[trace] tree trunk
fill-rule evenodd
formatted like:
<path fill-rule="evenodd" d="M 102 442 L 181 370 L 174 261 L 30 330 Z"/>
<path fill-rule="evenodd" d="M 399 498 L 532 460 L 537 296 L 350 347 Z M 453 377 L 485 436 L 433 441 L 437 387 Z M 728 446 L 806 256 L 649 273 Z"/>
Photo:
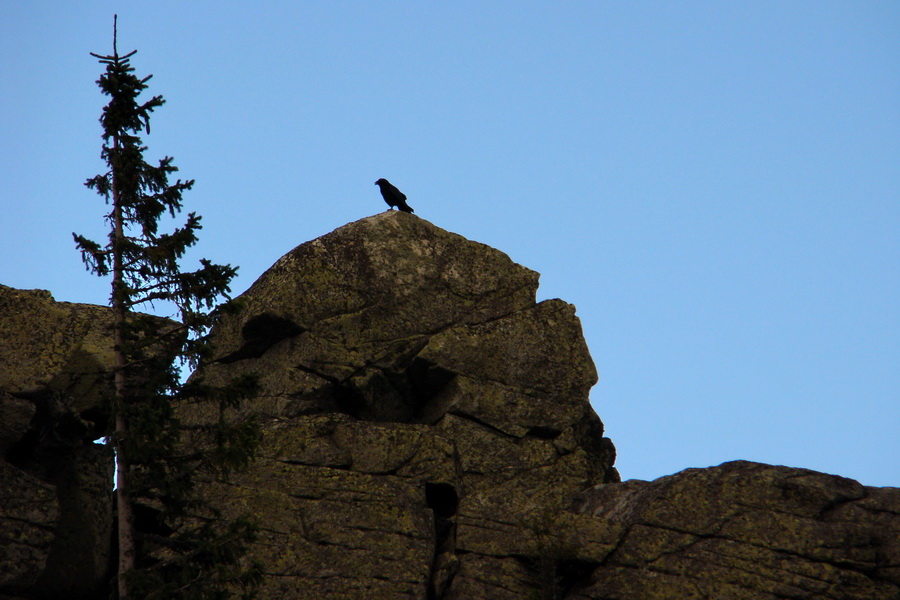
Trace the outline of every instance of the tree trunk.
<path fill-rule="evenodd" d="M 115 392 L 115 430 L 113 441 L 116 457 L 118 531 L 119 562 L 117 579 L 119 600 L 127 600 L 129 596 L 126 578 L 126 574 L 134 568 L 135 554 L 132 504 L 128 488 L 129 484 L 129 467 L 126 448 L 127 422 L 125 412 L 127 397 L 125 342 L 125 326 L 126 312 L 124 288 L 124 276 L 122 256 L 122 242 L 124 238 L 122 209 L 119 200 L 118 183 L 113 169 L 112 191 L 115 238 L 113 253 L 112 305 L 114 318 Z M 119 140 L 114 138 L 114 149 L 119 150 Z"/>

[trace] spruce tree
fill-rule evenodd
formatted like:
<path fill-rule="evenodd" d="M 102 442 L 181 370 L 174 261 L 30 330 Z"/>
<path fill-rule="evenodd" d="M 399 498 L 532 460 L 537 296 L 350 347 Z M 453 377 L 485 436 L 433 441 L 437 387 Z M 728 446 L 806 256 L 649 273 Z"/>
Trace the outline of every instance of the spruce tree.
<path fill-rule="evenodd" d="M 155 165 L 146 162 L 141 134 L 150 132 L 150 114 L 166 102 L 160 95 L 141 102 L 139 98 L 151 77 L 137 78 L 129 61 L 136 51 L 118 55 L 115 20 L 112 55 L 91 54 L 106 68 L 97 83 L 109 100 L 100 118 L 103 142 L 101 156 L 108 169 L 85 183 L 106 200 L 109 235 L 103 244 L 72 233 L 89 271 L 111 279 L 112 343 L 115 359 L 110 431 L 107 440 L 115 449 L 117 481 L 116 496 L 119 557 L 116 584 L 118 599 L 173 598 L 221 599 L 238 591 L 251 598 L 259 581 L 259 565 L 246 563 L 246 550 L 256 531 L 249 519 L 224 520 L 197 492 L 198 478 L 220 477 L 248 465 L 260 436 L 253 418 L 235 416 L 241 400 L 254 390 L 253 378 L 237 379 L 225 388 L 212 388 L 195 378 L 182 383 L 181 368 L 195 365 L 210 352 L 207 335 L 218 311 L 217 300 L 228 297 L 230 283 L 238 269 L 201 259 L 198 270 L 184 272 L 179 264 L 186 251 L 197 242 L 201 218 L 191 211 L 183 225 L 166 233 L 159 231 L 162 218 L 177 218 L 182 209 L 182 196 L 195 181 L 169 180 L 178 170 L 167 155 Z M 180 422 L 174 405 L 191 401 L 212 402 L 220 415 L 210 423 L 188 427 Z M 169 307 L 174 312 L 175 320 L 137 313 L 136 308 Z M 136 528 L 136 512 L 143 516 Z"/>

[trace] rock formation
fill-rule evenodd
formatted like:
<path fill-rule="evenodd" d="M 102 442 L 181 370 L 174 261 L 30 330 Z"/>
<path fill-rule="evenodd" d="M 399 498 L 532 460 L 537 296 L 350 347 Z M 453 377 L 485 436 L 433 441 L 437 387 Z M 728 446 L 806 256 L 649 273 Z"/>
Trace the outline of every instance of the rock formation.
<path fill-rule="evenodd" d="M 651 482 L 637 481 L 598 486 L 580 494 L 574 506 L 576 512 L 594 517 L 604 528 L 612 547 L 590 574 L 567 598 L 572 600 L 603 599 L 714 598 L 757 600 L 804 598 L 844 600 L 884 600 L 900 598 L 900 489 L 866 487 L 853 480 L 806 470 L 738 461 L 707 469 L 690 469 Z"/>
<path fill-rule="evenodd" d="M 0 285 L 0 517 L 0 595 L 21 593 L 31 598 L 93 598 L 107 586 L 113 517 L 111 486 L 113 471 L 112 455 L 106 447 L 91 443 L 105 427 L 106 413 L 104 406 L 112 360 L 109 331 L 112 320 L 108 309 L 97 306 L 56 302 L 48 292 L 37 290 L 17 290 Z"/>
<path fill-rule="evenodd" d="M 852 480 L 798 469 L 739 462 L 686 471 L 651 482 L 618 481 L 614 449 L 587 397 L 597 377 L 572 306 L 559 300 L 535 301 L 538 275 L 491 248 L 448 233 L 413 215 L 392 211 L 352 223 L 285 254 L 239 298 L 239 312 L 223 316 L 213 332 L 218 354 L 194 375 L 215 384 L 242 373 L 257 373 L 261 391 L 232 419 L 255 413 L 263 425 L 262 444 L 255 464 L 226 483 L 207 482 L 204 493 L 227 514 L 252 514 L 262 527 L 252 554 L 266 565 L 261 599 L 333 598 L 642 600 L 655 598 L 818 599 L 884 599 L 900 597 L 900 489 L 864 487 Z M 109 473 L 108 458 L 85 460 L 96 447 L 86 443 L 96 433 L 108 365 L 103 338 L 107 309 L 53 302 L 47 293 L 0 289 L 0 438 L 6 462 L 0 462 L 4 494 L 0 509 L 0 593 L 23 598 L 92 597 L 75 573 L 88 572 L 109 550 L 109 530 L 76 533 L 70 515 L 93 515 L 80 520 L 97 524 L 110 515 L 109 494 L 94 483 Z M 54 472 L 42 456 L 58 437 L 69 441 Z M 197 404 L 180 407 L 186 422 L 207 420 L 213 412 Z M 38 327 L 20 319 L 28 311 L 49 317 Z"/>
<path fill-rule="evenodd" d="M 243 310 L 220 321 L 213 338 L 220 357 L 201 372 L 213 384 L 245 371 L 260 374 L 262 390 L 253 407 L 267 418 L 261 455 L 250 473 L 237 477 L 221 492 L 236 511 L 249 511 L 265 524 L 259 557 L 268 557 L 264 598 L 484 598 L 521 597 L 533 580 L 528 547 L 536 543 L 528 524 L 545 525 L 582 489 L 619 478 L 612 467 L 615 452 L 587 398 L 597 377 L 572 306 L 558 300 L 535 303 L 538 275 L 493 249 L 442 230 L 414 216 L 391 212 L 355 222 L 286 254 L 239 298 Z"/>

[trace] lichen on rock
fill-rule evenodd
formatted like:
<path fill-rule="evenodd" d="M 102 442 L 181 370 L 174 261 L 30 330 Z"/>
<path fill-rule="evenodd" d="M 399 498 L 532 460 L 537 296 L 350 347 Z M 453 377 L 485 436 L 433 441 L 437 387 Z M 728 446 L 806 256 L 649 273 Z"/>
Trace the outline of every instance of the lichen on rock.
<path fill-rule="evenodd" d="M 851 479 L 800 469 L 737 461 L 712 468 L 688 470 L 650 482 L 632 481 L 616 485 L 601 485 L 581 493 L 576 503 L 576 511 L 623 528 L 615 549 L 592 574 L 588 582 L 569 598 L 583 600 L 598 598 L 681 598 L 694 596 L 761 600 L 787 598 L 815 598 L 839 600 L 886 600 L 900 597 L 900 489 L 868 488 Z"/>
<path fill-rule="evenodd" d="M 266 416 L 262 449 L 251 473 L 235 477 L 230 491 L 247 507 L 266 505 L 275 513 L 261 514 L 268 536 L 295 559 L 274 565 L 262 597 L 278 597 L 290 583 L 294 597 L 457 597 L 485 576 L 516 593 L 526 591 L 533 534 L 517 525 L 530 514 L 560 511 L 575 493 L 600 482 L 617 480 L 612 443 L 602 437 L 602 425 L 590 407 L 588 393 L 598 378 L 573 307 L 557 299 L 536 303 L 537 275 L 491 247 L 469 241 L 405 213 L 387 212 L 348 225 L 286 253 L 237 300 L 241 311 L 221 318 L 212 335 L 219 355 L 198 373 L 214 383 L 243 371 L 260 375 L 259 399 L 248 404 Z M 327 568 L 316 561 L 327 555 Z"/>
<path fill-rule="evenodd" d="M 259 376 L 259 392 L 228 418 L 254 414 L 262 425 L 261 446 L 250 468 L 223 481 L 204 481 L 203 494 L 227 516 L 251 515 L 261 527 L 250 554 L 265 565 L 261 599 L 574 600 L 643 600 L 684 598 L 882 600 L 900 598 L 900 489 L 870 488 L 843 477 L 742 461 L 678 473 L 652 482 L 618 480 L 614 448 L 588 398 L 597 376 L 573 306 L 561 300 L 535 301 L 538 275 L 494 249 L 443 230 L 413 215 L 391 211 L 346 225 L 287 253 L 236 300 L 237 312 L 223 313 L 211 334 L 217 353 L 193 375 L 215 385 L 247 372 Z M 110 539 L 109 456 L 88 442 L 99 417 L 110 366 L 104 338 L 109 309 L 55 302 L 47 292 L 0 289 L 0 477 L 4 495 L 0 508 L 0 597 L 101 599 Z M 187 402 L 177 407 L 186 425 L 218 418 L 216 406 Z"/>
<path fill-rule="evenodd" d="M 107 307 L 55 301 L 49 292 L 42 290 L 19 290 L 0 285 L 0 466 L 2 497 L 0 501 L 0 594 L 21 594 L 36 598 L 54 597 L 83 598 L 104 592 L 108 578 L 112 528 L 112 455 L 109 449 L 92 443 L 106 427 L 106 403 L 111 389 L 112 347 L 109 331 L 113 316 Z"/>

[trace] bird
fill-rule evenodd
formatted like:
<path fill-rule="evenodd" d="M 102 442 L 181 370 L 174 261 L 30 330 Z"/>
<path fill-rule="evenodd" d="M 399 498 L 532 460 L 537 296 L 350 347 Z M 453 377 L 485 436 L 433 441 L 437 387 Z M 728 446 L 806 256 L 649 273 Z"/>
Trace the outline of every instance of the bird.
<path fill-rule="evenodd" d="M 374 183 L 380 187 L 380 191 L 385 201 L 389 206 L 391 210 L 396 206 L 399 210 L 410 213 L 414 212 L 412 208 L 406 203 L 407 197 L 401 191 L 384 178 L 380 178 Z"/>

